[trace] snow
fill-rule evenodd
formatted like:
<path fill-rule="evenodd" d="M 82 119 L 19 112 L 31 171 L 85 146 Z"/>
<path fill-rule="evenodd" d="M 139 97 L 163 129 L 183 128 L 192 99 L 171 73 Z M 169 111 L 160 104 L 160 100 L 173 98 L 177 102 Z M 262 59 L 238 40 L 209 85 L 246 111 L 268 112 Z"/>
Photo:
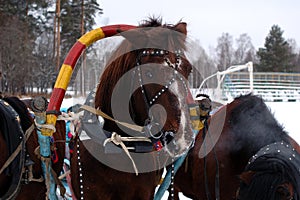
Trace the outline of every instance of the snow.
<path fill-rule="evenodd" d="M 282 124 L 285 129 L 289 134 L 292 138 L 296 140 L 299 145 L 300 143 L 300 133 L 298 132 L 299 128 L 298 126 L 300 121 L 299 122 L 300 107 L 300 102 L 266 102 L 266 103 L 274 114 L 275 117 L 280 124 Z"/>
<path fill-rule="evenodd" d="M 76 98 L 64 98 L 61 105 L 61 108 L 68 108 L 76 104 L 84 104 L 85 100 L 85 98 L 83 97 L 80 97 Z"/>

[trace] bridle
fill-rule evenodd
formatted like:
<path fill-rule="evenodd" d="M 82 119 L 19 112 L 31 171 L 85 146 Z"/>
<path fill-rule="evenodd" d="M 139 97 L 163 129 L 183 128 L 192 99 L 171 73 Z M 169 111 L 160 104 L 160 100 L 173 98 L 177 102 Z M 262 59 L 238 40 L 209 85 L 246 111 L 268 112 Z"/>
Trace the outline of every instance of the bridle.
<path fill-rule="evenodd" d="M 167 131 L 163 132 L 160 124 L 155 122 L 152 116 L 149 112 L 151 106 L 155 104 L 157 100 L 161 97 L 162 94 L 169 90 L 172 84 L 177 80 L 181 82 L 185 90 L 186 94 L 188 93 L 188 88 L 186 84 L 182 75 L 180 75 L 179 69 L 181 68 L 182 62 L 181 58 L 183 53 L 180 49 L 174 52 L 175 56 L 175 61 L 176 62 L 172 63 L 169 58 L 170 52 L 166 50 L 156 49 L 145 49 L 137 56 L 136 67 L 133 73 L 138 75 L 135 75 L 134 79 L 138 78 L 138 83 L 146 106 L 147 118 L 144 123 L 146 135 L 151 137 L 154 144 L 161 142 L 163 143 L 162 145 L 164 146 L 174 138 L 175 131 Z M 155 95 L 151 96 L 147 93 L 143 79 L 142 74 L 142 65 L 148 63 L 142 63 L 142 58 L 146 57 L 148 56 L 155 57 L 159 57 L 163 58 L 164 65 L 173 69 L 173 73 L 170 79 Z M 158 133 L 152 133 L 153 126 L 157 126 L 159 131 Z M 150 78 L 154 77 L 152 73 L 149 72 L 145 75 Z M 130 103 L 131 109 L 133 104 Z M 160 148 L 156 149 L 160 151 Z"/>
<path fill-rule="evenodd" d="M 187 92 L 188 89 L 182 77 L 177 74 L 179 74 L 178 70 L 182 63 L 181 56 L 181 51 L 175 51 L 176 59 L 175 63 L 172 63 L 168 57 L 169 53 L 168 51 L 164 50 L 154 49 L 156 50 L 144 50 L 138 57 L 136 65 L 137 65 L 138 76 L 140 85 L 147 107 L 149 107 L 154 104 L 159 97 L 166 91 L 167 91 L 173 82 L 175 82 L 176 78 L 178 78 L 183 84 Z M 173 76 L 168 82 L 154 97 L 150 98 L 145 91 L 141 74 L 141 58 L 146 56 L 156 56 L 163 57 L 164 60 L 167 65 L 168 66 L 174 69 Z M 150 77 L 153 74 L 149 74 Z"/>

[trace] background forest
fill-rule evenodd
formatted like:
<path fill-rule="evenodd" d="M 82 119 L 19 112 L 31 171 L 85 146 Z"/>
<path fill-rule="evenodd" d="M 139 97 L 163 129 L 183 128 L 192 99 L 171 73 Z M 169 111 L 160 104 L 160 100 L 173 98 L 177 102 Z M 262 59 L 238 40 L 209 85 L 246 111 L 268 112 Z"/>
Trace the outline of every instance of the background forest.
<path fill-rule="evenodd" d="M 52 88 L 64 58 L 72 46 L 81 35 L 95 28 L 95 18 L 100 16 L 104 12 L 96 0 L 0 0 L 0 93 L 18 94 L 47 93 L 49 88 Z M 222 71 L 233 65 L 244 64 L 251 60 L 254 64 L 254 70 L 261 72 L 283 72 L 300 73 L 300 50 L 293 38 L 284 38 L 284 31 L 278 25 L 274 24 L 270 29 L 269 34 L 265 36 L 264 48 L 255 49 L 251 41 L 251 37 L 246 33 L 241 34 L 238 38 L 234 38 L 228 33 L 223 33 L 217 40 L 217 45 L 207 52 L 197 41 L 193 41 L 192 46 L 192 60 L 193 64 L 198 70 L 194 70 L 193 77 L 199 76 L 199 78 L 193 78 L 192 86 L 198 87 L 202 79 L 218 70 Z M 79 73 L 82 76 L 77 76 L 77 80 L 72 80 L 71 87 L 79 94 L 84 93 L 88 90 L 93 89 L 91 85 L 95 86 L 103 68 L 106 60 L 113 48 L 114 42 L 102 41 L 92 45 L 84 54 L 77 64 L 82 66 L 81 68 L 77 67 L 74 76 Z M 84 84 L 88 81 L 93 84 Z M 200 70 L 202 76 L 198 75 Z"/>

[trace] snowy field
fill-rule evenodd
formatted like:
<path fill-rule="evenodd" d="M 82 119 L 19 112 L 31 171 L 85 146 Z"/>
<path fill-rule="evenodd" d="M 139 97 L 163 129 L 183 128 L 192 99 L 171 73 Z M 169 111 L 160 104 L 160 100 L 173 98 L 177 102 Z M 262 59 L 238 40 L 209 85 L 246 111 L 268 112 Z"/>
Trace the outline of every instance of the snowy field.
<path fill-rule="evenodd" d="M 282 124 L 286 131 L 299 143 L 300 143 L 300 132 L 298 131 L 299 127 L 298 126 L 300 122 L 298 114 L 300 114 L 300 102 L 266 102 L 266 103 L 269 107 L 277 120 L 280 124 Z M 72 98 L 68 99 L 64 99 L 64 100 L 61 107 L 64 108 L 68 108 L 68 107 L 76 104 L 77 103 L 84 103 L 84 99 L 75 99 Z M 189 199 L 180 194 L 180 199 L 185 200 Z M 163 200 L 167 200 L 167 191 L 163 198 Z"/>

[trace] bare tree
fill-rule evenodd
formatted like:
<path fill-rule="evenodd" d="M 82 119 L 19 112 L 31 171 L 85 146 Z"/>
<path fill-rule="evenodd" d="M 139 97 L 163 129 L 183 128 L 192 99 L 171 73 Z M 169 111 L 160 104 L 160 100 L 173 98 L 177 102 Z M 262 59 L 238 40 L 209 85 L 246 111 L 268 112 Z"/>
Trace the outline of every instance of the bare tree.
<path fill-rule="evenodd" d="M 28 67 L 32 57 L 31 52 L 31 47 L 29 43 L 25 44 L 24 42 L 26 37 L 26 26 L 24 22 L 20 20 L 16 17 L 12 17 L 7 19 L 6 23 L 2 25 L 0 35 L 2 39 L 0 43 L 0 47 L 2 71 L 4 78 L 5 76 L 5 81 L 3 91 L 13 93 L 19 92 L 23 92 L 25 83 L 28 72 Z"/>
<path fill-rule="evenodd" d="M 300 52 L 295 39 L 287 39 L 287 41 L 289 45 L 289 52 L 291 56 L 292 54 L 292 65 L 294 66 L 293 71 L 298 72 L 300 72 Z"/>
<path fill-rule="evenodd" d="M 188 59 L 192 62 L 193 68 L 193 70 L 189 78 L 190 86 L 194 88 L 198 88 L 204 79 L 217 71 L 217 69 L 212 59 L 209 57 L 204 48 L 200 46 L 200 42 L 201 41 L 197 40 L 195 41 L 191 41 L 187 42 L 189 43 L 187 54 Z"/>
<path fill-rule="evenodd" d="M 234 63 L 232 64 L 243 64 L 247 62 L 252 61 L 254 62 L 255 58 L 255 53 L 256 55 L 255 49 L 251 41 L 251 37 L 244 33 L 245 34 L 241 34 L 237 40 L 236 38 L 236 43 L 237 49 L 235 50 L 234 57 Z"/>
<path fill-rule="evenodd" d="M 228 67 L 232 65 L 234 55 L 233 44 L 233 37 L 228 33 L 223 33 L 221 37 L 219 37 L 217 41 L 218 41 L 216 49 L 216 53 L 217 59 L 216 57 L 217 62 L 217 66 L 219 71 L 223 71 L 224 70 Z"/>
<path fill-rule="evenodd" d="M 48 88 L 50 88 L 53 86 L 55 79 L 56 74 L 57 76 L 57 71 L 53 66 L 53 61 L 51 56 L 49 56 L 51 51 L 53 48 L 53 40 L 52 33 L 50 33 L 44 32 L 36 41 L 36 45 L 34 53 L 35 61 L 35 66 L 36 67 L 31 70 L 32 77 L 31 75 L 32 82 L 34 87 L 37 88 L 37 92 L 46 93 Z"/>

